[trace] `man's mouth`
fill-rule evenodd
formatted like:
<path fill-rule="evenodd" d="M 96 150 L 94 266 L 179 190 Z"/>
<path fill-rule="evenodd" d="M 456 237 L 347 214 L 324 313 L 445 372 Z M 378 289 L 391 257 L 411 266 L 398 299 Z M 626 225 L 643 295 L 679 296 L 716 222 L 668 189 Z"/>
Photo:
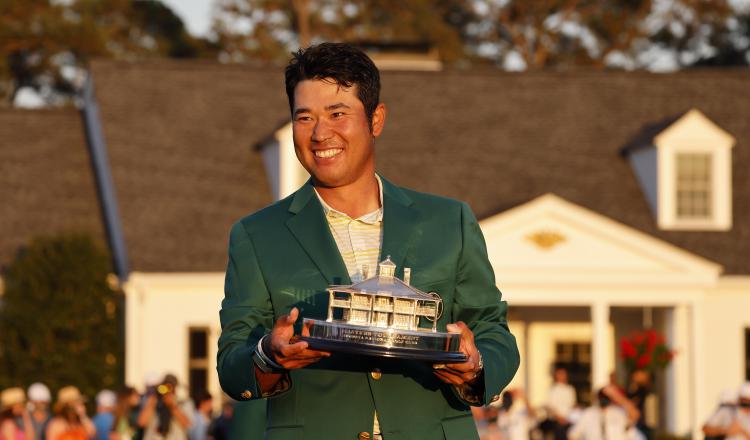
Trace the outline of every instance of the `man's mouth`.
<path fill-rule="evenodd" d="M 315 156 L 319 158 L 330 158 L 335 156 L 339 154 L 339 153 L 344 150 L 340 148 L 330 148 L 332 149 L 316 150 L 314 152 Z"/>

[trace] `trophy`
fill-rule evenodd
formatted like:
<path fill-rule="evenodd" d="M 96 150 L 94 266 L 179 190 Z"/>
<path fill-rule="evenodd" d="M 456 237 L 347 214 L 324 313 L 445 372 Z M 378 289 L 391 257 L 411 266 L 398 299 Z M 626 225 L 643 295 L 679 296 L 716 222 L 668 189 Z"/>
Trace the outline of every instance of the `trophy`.
<path fill-rule="evenodd" d="M 328 287 L 329 299 L 328 312 L 326 321 L 305 318 L 304 322 L 309 328 L 310 336 L 301 338 L 309 343 L 311 349 L 442 363 L 463 362 L 468 358 L 459 350 L 460 334 L 437 332 L 437 322 L 442 314 L 443 306 L 441 297 L 434 292 L 426 293 L 410 285 L 411 269 L 404 268 L 404 281 L 395 276 L 396 265 L 388 257 L 378 265 L 377 275 L 368 278 L 365 270 L 362 281 L 349 285 L 332 285 Z"/>

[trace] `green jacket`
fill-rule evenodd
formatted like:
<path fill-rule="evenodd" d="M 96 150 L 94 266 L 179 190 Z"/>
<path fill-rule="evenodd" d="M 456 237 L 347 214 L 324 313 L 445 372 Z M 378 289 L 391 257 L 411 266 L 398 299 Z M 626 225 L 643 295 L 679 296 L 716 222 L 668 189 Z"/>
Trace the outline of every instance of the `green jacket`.
<path fill-rule="evenodd" d="M 236 223 L 231 231 L 224 297 L 220 314 L 222 329 L 219 344 L 217 368 L 221 384 L 226 393 L 238 401 L 260 398 L 251 356 L 259 338 L 270 330 L 276 318 L 298 306 L 301 317 L 326 319 L 328 302 L 327 285 L 351 283 L 344 263 L 332 237 L 319 201 L 309 181 L 294 194 Z M 311 366 L 289 372 L 292 385 L 287 392 L 268 398 L 267 439 L 356 439 L 359 432 L 371 432 L 375 409 L 385 439 L 478 439 L 468 402 L 461 399 L 452 387 L 437 380 L 429 363 L 375 358 L 360 358 L 335 354 Z M 514 376 L 520 362 L 515 339 L 508 330 L 506 319 L 507 304 L 501 299 L 487 255 L 485 243 L 476 219 L 465 203 L 400 188 L 383 179 L 384 227 L 381 260 L 388 254 L 397 266 L 397 276 L 402 278 L 404 266 L 412 269 L 411 284 L 420 290 L 439 292 L 445 309 L 437 329 L 443 331 L 448 323 L 462 320 L 471 328 L 484 362 L 482 405 L 497 400 L 500 392 Z M 383 373 L 377 380 L 369 373 L 376 368 Z"/>

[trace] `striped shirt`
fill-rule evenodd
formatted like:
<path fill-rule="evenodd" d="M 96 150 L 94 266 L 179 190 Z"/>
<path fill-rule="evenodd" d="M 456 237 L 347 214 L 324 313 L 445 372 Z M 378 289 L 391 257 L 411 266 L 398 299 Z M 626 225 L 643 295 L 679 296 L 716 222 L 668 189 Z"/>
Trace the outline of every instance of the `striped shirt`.
<path fill-rule="evenodd" d="M 329 206 L 317 192 L 316 193 L 321 203 L 332 235 L 344 262 L 351 280 L 355 283 L 364 279 L 363 268 L 368 267 L 368 277 L 374 276 L 381 250 L 382 236 L 383 205 L 382 198 L 382 182 L 376 174 L 380 196 L 380 207 L 376 210 L 357 218 L 353 219 L 348 215 Z"/>

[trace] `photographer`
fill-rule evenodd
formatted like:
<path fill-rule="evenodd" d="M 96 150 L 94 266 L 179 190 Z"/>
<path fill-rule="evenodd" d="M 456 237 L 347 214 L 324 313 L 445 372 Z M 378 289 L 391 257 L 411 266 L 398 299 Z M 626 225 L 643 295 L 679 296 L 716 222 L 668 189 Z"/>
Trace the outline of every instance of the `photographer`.
<path fill-rule="evenodd" d="M 192 413 L 191 409 L 185 407 L 186 403 L 181 403 L 177 401 L 176 391 L 178 383 L 175 375 L 167 374 L 161 384 L 155 387 L 149 387 L 146 394 L 145 401 L 137 420 L 138 426 L 144 430 L 143 440 L 187 440 L 187 430 L 193 425 L 189 415 Z"/>

